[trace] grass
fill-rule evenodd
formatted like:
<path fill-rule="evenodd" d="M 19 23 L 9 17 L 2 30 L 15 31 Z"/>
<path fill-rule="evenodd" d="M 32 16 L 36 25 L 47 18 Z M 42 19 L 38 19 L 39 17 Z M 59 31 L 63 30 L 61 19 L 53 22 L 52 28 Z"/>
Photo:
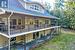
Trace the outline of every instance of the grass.
<path fill-rule="evenodd" d="M 51 40 L 49 40 L 49 41 L 44 43 L 44 44 L 39 45 L 38 47 L 33 49 L 34 50 L 75 50 L 75 36 L 73 32 L 72 33 L 71 35 L 71 31 L 69 35 L 68 32 L 70 31 L 65 32 L 67 31 L 63 32 L 63 30 L 61 35 L 60 33 L 60 35 L 56 37 Z"/>

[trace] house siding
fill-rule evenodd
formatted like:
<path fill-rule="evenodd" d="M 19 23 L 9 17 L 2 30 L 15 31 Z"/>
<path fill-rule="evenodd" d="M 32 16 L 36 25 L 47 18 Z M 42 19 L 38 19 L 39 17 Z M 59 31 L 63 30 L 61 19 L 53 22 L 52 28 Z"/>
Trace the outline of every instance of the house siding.
<path fill-rule="evenodd" d="M 0 47 L 4 47 L 4 46 L 8 45 L 8 38 L 4 37 L 5 36 L 0 35 Z"/>

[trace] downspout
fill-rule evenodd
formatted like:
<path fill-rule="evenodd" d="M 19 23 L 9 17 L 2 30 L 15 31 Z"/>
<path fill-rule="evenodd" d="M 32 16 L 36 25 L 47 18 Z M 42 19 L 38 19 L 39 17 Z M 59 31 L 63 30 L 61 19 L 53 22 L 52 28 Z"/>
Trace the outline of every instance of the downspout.
<path fill-rule="evenodd" d="M 13 14 L 13 13 L 12 11 L 8 18 L 8 34 L 9 36 L 8 43 L 9 41 L 8 50 L 10 50 L 10 38 L 11 40 L 10 33 L 10 19 Z"/>
<path fill-rule="evenodd" d="M 8 33 L 10 39 L 10 19 L 13 14 L 13 13 L 12 11 L 8 18 Z"/>

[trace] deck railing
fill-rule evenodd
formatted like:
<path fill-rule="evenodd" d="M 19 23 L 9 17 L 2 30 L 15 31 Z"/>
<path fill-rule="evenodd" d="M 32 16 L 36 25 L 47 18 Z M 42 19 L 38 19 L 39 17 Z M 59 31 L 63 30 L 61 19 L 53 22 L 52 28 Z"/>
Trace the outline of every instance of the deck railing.
<path fill-rule="evenodd" d="M 8 35 L 8 26 L 6 25 L 0 25 L 0 33 L 3 33 Z"/>
<path fill-rule="evenodd" d="M 11 24 L 10 29 L 10 35 L 14 34 L 23 33 L 21 32 L 26 32 L 30 31 L 37 30 L 50 27 L 52 26 L 48 24 L 42 24 L 40 25 L 24 25 L 26 26 L 22 25 L 16 25 L 12 26 Z M 0 32 L 8 35 L 8 26 L 6 25 L 2 25 L 0 28 Z"/>
<path fill-rule="evenodd" d="M 25 28 L 22 28 L 22 25 L 20 29 L 11 29 L 10 32 L 11 30 L 11 35 L 14 34 L 25 32 L 36 30 L 46 28 L 50 27 L 50 25 L 44 24 L 42 25 L 38 25 L 40 26 L 34 25 L 26 25 Z M 16 27 L 18 28 L 17 25 Z"/>

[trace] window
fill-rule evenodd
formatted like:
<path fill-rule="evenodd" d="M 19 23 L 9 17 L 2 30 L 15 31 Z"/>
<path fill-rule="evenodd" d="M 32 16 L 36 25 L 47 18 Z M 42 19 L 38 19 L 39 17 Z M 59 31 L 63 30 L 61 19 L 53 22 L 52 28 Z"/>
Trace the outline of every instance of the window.
<path fill-rule="evenodd" d="M 39 25 L 37 24 L 39 24 L 39 20 L 35 20 L 35 24 Z"/>
<path fill-rule="evenodd" d="M 29 18 L 30 24 L 30 25 L 34 25 L 32 24 L 34 23 L 32 17 L 30 20 Z"/>
<path fill-rule="evenodd" d="M 10 24 L 12 25 L 16 25 L 16 19 L 12 19 Z"/>
<path fill-rule="evenodd" d="M 49 24 L 49 20 L 45 20 L 45 24 Z"/>
<path fill-rule="evenodd" d="M 34 9 L 34 5 L 32 5 L 31 4 L 30 9 Z"/>
<path fill-rule="evenodd" d="M 30 9 L 39 10 L 39 6 L 37 5 L 32 5 L 31 4 Z"/>
<path fill-rule="evenodd" d="M 39 8 L 36 4 L 35 6 L 35 10 L 39 10 Z"/>
<path fill-rule="evenodd" d="M 10 25 L 11 23 L 11 28 L 15 28 L 15 27 L 17 23 L 16 24 L 16 19 L 11 19 Z"/>
<path fill-rule="evenodd" d="M 21 25 L 21 19 L 18 19 L 18 25 Z"/>
<path fill-rule="evenodd" d="M 22 25 L 25 25 L 25 19 L 22 19 Z"/>
<path fill-rule="evenodd" d="M 39 27 L 39 20 L 35 20 L 35 26 L 38 27 Z"/>

